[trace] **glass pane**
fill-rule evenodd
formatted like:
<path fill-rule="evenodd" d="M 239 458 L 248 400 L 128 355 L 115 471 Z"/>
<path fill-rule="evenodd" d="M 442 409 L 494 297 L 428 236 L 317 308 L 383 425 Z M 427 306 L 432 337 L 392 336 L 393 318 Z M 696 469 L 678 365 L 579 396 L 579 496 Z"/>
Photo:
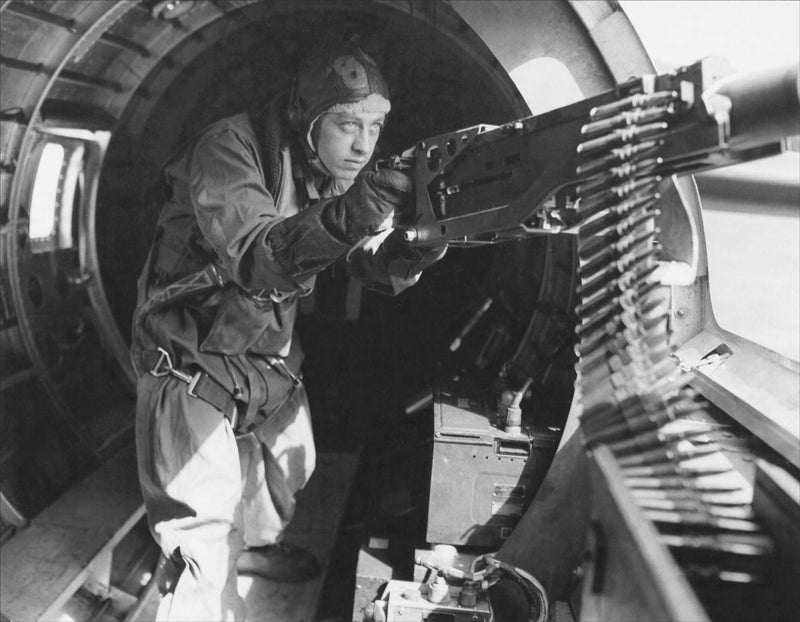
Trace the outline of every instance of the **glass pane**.
<path fill-rule="evenodd" d="M 636 30 L 658 71 L 667 71 L 711 55 L 726 58 L 736 71 L 750 71 L 783 64 L 796 63 L 800 53 L 800 2 L 790 2 L 783 0 L 694 0 L 690 2 L 683 0 L 622 0 L 620 4 Z"/>
<path fill-rule="evenodd" d="M 697 179 L 703 206 L 703 220 L 708 248 L 709 286 L 714 314 L 720 326 L 795 360 L 800 360 L 800 153 L 791 152 L 783 155 L 733 167 L 701 176 Z"/>
<path fill-rule="evenodd" d="M 547 56 L 529 60 L 511 71 L 509 75 L 519 90 L 531 110 L 532 114 L 537 115 L 585 99 L 577 83 L 563 62 Z"/>
<path fill-rule="evenodd" d="M 55 232 L 56 211 L 60 189 L 60 180 L 65 152 L 62 145 L 54 143 L 48 143 L 43 149 L 35 179 L 31 199 L 29 235 L 32 241 L 50 238 Z"/>
<path fill-rule="evenodd" d="M 798 138 L 788 141 L 794 153 L 717 170 L 696 177 L 703 206 L 703 222 L 708 250 L 709 286 L 714 316 L 722 327 L 795 360 L 800 359 L 800 156 L 797 152 Z M 665 71 L 694 62 L 706 56 L 717 56 L 727 59 L 734 71 L 757 71 L 796 62 L 800 55 L 800 2 L 764 1 L 708 1 L 622 0 L 620 4 L 634 26 L 658 71 Z"/>

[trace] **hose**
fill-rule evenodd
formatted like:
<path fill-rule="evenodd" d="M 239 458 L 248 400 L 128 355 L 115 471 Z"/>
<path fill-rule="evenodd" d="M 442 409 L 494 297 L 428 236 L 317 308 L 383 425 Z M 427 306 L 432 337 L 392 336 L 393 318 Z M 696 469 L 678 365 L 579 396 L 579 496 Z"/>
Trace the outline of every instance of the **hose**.
<path fill-rule="evenodd" d="M 488 566 L 493 567 L 503 575 L 508 577 L 521 587 L 528 603 L 528 622 L 547 622 L 549 618 L 549 600 L 545 589 L 542 585 L 533 575 L 522 569 L 496 559 L 491 553 L 479 557 L 474 560 L 471 567 L 473 571 L 479 561 L 485 560 Z M 501 579 L 493 573 L 490 573 L 484 583 L 486 590 Z"/>

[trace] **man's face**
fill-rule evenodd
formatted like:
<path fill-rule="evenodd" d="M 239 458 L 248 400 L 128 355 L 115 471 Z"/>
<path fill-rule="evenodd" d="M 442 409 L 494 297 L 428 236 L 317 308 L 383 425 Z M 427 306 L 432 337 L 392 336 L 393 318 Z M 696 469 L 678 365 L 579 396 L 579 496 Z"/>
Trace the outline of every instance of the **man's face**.
<path fill-rule="evenodd" d="M 335 178 L 353 180 L 371 158 L 385 121 L 385 113 L 326 113 L 321 116 L 318 122 L 319 134 L 317 140 L 317 153 L 324 165 Z"/>

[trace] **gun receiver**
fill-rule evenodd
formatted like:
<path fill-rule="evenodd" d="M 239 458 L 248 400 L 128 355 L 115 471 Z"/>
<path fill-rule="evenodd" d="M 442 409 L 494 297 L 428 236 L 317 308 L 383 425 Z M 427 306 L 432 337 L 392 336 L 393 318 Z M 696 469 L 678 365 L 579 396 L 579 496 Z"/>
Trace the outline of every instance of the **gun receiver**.
<path fill-rule="evenodd" d="M 693 173 L 781 153 L 783 138 L 800 133 L 800 77 L 796 66 L 756 75 L 722 76 L 714 59 L 706 59 L 661 76 L 647 75 L 620 85 L 608 92 L 540 115 L 523 118 L 500 126 L 479 125 L 421 140 L 415 147 L 380 164 L 413 170 L 416 186 L 416 212 L 404 219 L 405 237 L 408 242 L 421 245 L 446 241 L 452 245 L 474 245 L 540 234 L 577 232 L 578 194 L 605 188 L 610 197 L 637 196 L 643 185 L 649 190 L 667 176 Z M 603 209 L 603 195 L 594 194 L 594 214 Z M 615 180 L 636 179 L 635 186 L 615 185 Z"/>

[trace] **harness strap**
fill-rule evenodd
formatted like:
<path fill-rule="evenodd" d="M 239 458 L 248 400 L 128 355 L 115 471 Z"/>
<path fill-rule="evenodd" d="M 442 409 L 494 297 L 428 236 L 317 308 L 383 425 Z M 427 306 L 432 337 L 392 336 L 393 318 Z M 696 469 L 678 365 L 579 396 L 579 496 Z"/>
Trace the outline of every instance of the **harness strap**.
<path fill-rule="evenodd" d="M 147 362 L 154 361 L 152 365 L 147 365 L 149 373 L 155 377 L 163 377 L 169 375 L 188 385 L 187 392 L 191 397 L 202 399 L 219 410 L 228 418 L 232 428 L 236 431 L 238 420 L 237 402 L 233 394 L 206 372 L 198 371 L 191 375 L 175 367 L 169 354 L 165 349 L 159 347 L 144 354 Z M 294 393 L 302 384 L 302 379 L 291 371 L 283 360 L 277 357 L 269 357 L 268 361 L 271 366 L 291 380 L 292 384 L 289 390 L 280 403 L 274 406 L 262 422 L 246 432 L 237 434 L 237 438 L 250 435 L 265 443 L 274 432 L 273 426 L 281 427 L 284 423 L 278 415 L 292 397 Z"/>
<path fill-rule="evenodd" d="M 292 398 L 300 384 L 293 384 L 290 389 L 279 404 L 275 406 L 265 419 L 252 429 L 236 435 L 237 439 L 247 436 L 252 436 L 260 442 L 269 445 L 271 440 L 275 437 L 276 433 L 289 422 L 279 415 Z M 286 412 L 286 417 L 294 413 Z"/>
<path fill-rule="evenodd" d="M 291 381 L 291 385 L 286 393 L 278 403 L 273 405 L 269 411 L 263 413 L 263 420 L 256 424 L 249 423 L 245 420 L 241 426 L 242 430 L 235 434 L 237 438 L 252 436 L 260 442 L 266 444 L 270 444 L 270 439 L 274 439 L 275 435 L 289 423 L 288 418 L 293 416 L 293 412 L 285 409 L 297 390 L 303 385 L 301 376 L 293 373 L 283 359 L 278 357 L 267 357 L 267 361 L 273 369 Z"/>
<path fill-rule="evenodd" d="M 236 401 L 234 397 L 226 388 L 205 372 L 199 371 L 192 375 L 186 373 L 174 367 L 169 353 L 160 347 L 148 354 L 158 357 L 148 372 L 155 377 L 161 377 L 169 375 L 187 384 L 187 393 L 192 397 L 201 399 L 218 409 L 229 419 L 231 426 L 235 429 L 237 416 Z"/>

